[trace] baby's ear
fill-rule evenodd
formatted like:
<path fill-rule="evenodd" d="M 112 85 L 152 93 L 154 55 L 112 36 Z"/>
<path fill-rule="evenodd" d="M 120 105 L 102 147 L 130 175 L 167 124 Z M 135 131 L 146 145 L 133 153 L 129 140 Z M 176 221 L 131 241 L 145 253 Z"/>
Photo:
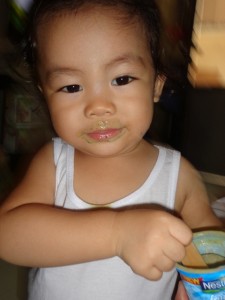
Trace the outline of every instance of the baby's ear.
<path fill-rule="evenodd" d="M 166 80 L 166 77 L 163 75 L 157 75 L 157 77 L 155 81 L 154 92 L 154 101 L 156 104 L 159 100 L 162 93 L 163 88 Z"/>

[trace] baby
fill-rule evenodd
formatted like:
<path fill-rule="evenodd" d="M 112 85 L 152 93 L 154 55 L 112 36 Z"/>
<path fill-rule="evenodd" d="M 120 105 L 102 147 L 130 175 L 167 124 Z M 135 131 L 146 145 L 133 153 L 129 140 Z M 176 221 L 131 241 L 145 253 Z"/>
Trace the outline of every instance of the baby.
<path fill-rule="evenodd" d="M 153 0 L 50 0 L 37 2 L 33 11 L 28 48 L 29 59 L 35 80 L 47 103 L 53 125 L 58 137 L 41 149 L 34 158 L 24 178 L 3 204 L 0 211 L 0 257 L 12 263 L 32 267 L 29 279 L 29 300 L 113 299 L 118 300 L 171 299 L 177 277 L 174 265 L 185 256 L 185 247 L 192 239 L 191 229 L 222 225 L 211 210 L 203 183 L 196 170 L 176 151 L 152 144 L 142 139 L 152 123 L 154 102 L 158 102 L 165 80 L 160 64 L 159 21 L 158 10 Z"/>

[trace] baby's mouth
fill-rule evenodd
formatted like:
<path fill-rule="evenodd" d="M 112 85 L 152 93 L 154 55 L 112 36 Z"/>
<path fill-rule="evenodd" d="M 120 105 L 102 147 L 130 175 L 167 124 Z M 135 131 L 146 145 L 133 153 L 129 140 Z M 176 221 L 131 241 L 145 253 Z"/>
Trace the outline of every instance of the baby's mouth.
<path fill-rule="evenodd" d="M 115 140 L 121 136 L 124 132 L 124 128 L 120 123 L 118 120 L 109 120 L 111 121 L 105 120 L 97 120 L 93 125 L 84 135 L 83 137 L 90 143 L 106 142 L 110 142 Z"/>
<path fill-rule="evenodd" d="M 115 139 L 121 135 L 122 129 L 120 128 L 107 128 L 109 129 L 98 130 L 87 133 L 87 137 L 94 142 L 107 142 L 115 140 Z"/>

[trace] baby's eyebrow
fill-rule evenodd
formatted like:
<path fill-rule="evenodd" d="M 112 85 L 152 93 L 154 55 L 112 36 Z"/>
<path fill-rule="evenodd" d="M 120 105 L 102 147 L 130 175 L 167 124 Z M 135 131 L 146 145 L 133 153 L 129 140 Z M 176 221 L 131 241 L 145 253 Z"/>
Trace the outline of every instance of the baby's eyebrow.
<path fill-rule="evenodd" d="M 126 53 L 113 58 L 104 64 L 106 69 L 114 67 L 120 64 L 127 64 L 125 63 L 135 64 L 144 67 L 145 65 L 144 60 L 141 56 L 133 54 L 134 53 Z M 46 81 L 50 81 L 59 76 L 62 75 L 72 76 L 83 73 L 81 69 L 68 67 L 57 65 L 56 66 L 52 66 L 46 73 Z"/>
<path fill-rule="evenodd" d="M 54 66 L 56 67 L 54 67 L 47 71 L 46 78 L 48 80 L 50 80 L 54 78 L 55 77 L 62 75 L 72 76 L 78 73 L 82 73 L 82 71 L 74 68 L 66 67 Z"/>
<path fill-rule="evenodd" d="M 140 64 L 144 66 L 144 61 L 142 57 L 131 53 L 127 53 L 114 58 L 110 61 L 107 64 L 106 62 L 106 67 L 109 68 L 114 66 L 118 64 L 125 63 L 133 63 Z"/>

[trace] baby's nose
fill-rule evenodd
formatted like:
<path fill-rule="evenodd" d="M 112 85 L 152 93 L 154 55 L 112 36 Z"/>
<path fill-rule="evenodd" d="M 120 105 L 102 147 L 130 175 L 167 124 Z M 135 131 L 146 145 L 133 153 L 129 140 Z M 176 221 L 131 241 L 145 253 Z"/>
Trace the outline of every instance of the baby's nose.
<path fill-rule="evenodd" d="M 85 109 L 85 115 L 90 118 L 91 117 L 96 117 L 94 116 L 100 117 L 105 116 L 109 116 L 114 114 L 116 110 L 114 103 L 109 99 L 105 98 L 96 98 L 98 99 L 93 99 L 90 101 L 88 103 Z"/>

